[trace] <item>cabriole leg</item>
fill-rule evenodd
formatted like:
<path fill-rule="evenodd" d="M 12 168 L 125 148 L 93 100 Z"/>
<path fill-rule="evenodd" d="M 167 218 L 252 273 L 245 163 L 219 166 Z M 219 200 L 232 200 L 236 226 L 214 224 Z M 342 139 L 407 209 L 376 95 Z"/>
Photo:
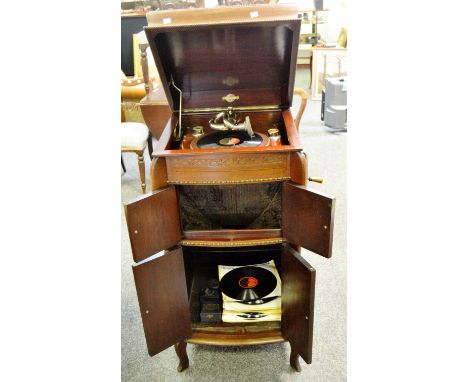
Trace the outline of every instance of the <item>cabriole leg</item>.
<path fill-rule="evenodd" d="M 182 341 L 183 342 L 179 342 L 174 345 L 176 353 L 179 359 L 179 364 L 177 368 L 177 372 L 181 372 L 189 367 L 189 359 L 186 352 L 187 344 L 186 342 Z"/>
<path fill-rule="evenodd" d="M 293 346 L 291 345 L 290 364 L 293 369 L 298 372 L 302 371 L 301 370 L 301 368 L 299 358 L 299 354 Z"/>

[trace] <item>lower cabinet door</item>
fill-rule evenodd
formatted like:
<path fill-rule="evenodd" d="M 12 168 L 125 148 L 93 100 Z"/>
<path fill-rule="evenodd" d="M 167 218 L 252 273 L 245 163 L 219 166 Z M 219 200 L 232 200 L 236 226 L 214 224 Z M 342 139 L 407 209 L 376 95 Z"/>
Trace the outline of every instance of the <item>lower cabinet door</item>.
<path fill-rule="evenodd" d="M 192 333 L 187 292 L 182 248 L 180 246 L 166 251 L 160 255 L 154 255 L 133 266 L 133 271 L 135 283 L 149 355 L 152 356 L 164 350 L 174 344 L 190 337 Z"/>
<path fill-rule="evenodd" d="M 335 198 L 322 193 L 291 182 L 284 182 L 282 193 L 282 230 L 287 242 L 303 247 L 324 257 L 331 258 L 332 252 L 334 210 Z"/>
<path fill-rule="evenodd" d="M 306 363 L 310 364 L 312 360 L 313 325 L 314 311 L 315 283 L 316 270 L 295 251 L 289 244 L 283 244 L 281 263 L 282 285 L 282 329 L 283 335 L 290 343 L 292 348 L 296 350 Z"/>

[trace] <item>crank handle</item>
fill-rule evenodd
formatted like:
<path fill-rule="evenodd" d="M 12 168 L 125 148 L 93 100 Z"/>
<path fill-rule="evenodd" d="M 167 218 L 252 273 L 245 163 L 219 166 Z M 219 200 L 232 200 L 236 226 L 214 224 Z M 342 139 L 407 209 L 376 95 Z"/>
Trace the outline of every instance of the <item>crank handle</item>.
<path fill-rule="evenodd" d="M 323 178 L 315 177 L 310 177 L 309 176 L 308 181 L 319 183 L 322 184 L 323 182 Z"/>

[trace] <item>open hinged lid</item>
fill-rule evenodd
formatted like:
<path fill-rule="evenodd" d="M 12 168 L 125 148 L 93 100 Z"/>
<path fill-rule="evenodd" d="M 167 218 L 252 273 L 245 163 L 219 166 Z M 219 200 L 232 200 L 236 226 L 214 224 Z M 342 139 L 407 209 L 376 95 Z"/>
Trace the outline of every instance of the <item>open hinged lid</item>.
<path fill-rule="evenodd" d="M 289 107 L 292 102 L 300 27 L 300 20 L 297 16 L 297 7 L 288 5 L 256 5 L 244 7 L 162 11 L 147 13 L 148 25 L 145 30 L 170 106 L 173 111 L 179 111 L 180 92 L 176 88 L 183 90 L 182 110 L 187 111 L 198 109 L 225 109 L 230 106 L 237 108 L 246 108 Z"/>

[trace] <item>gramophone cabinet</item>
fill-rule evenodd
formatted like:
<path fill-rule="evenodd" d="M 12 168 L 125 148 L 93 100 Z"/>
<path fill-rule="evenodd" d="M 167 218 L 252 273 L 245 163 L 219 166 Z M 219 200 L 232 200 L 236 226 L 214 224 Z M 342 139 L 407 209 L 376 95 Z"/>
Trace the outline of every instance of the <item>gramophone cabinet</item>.
<path fill-rule="evenodd" d="M 300 254 L 300 246 L 324 257 L 331 257 L 333 228 L 334 198 L 307 188 L 308 174 L 307 163 L 290 110 L 293 92 L 300 25 L 295 6 L 251 6 L 228 9 L 222 8 L 149 13 L 146 34 L 173 114 L 165 128 L 149 126 L 158 141 L 153 153 L 151 172 L 151 193 L 124 204 L 134 262 L 133 273 L 149 355 L 153 356 L 173 345 L 180 360 L 178 371 L 188 368 L 187 343 L 220 346 L 258 345 L 288 341 L 291 347 L 290 365 L 299 371 L 299 356 L 311 364 L 314 310 L 315 271 Z M 201 323 L 199 315 L 199 290 L 205 281 L 216 274 L 217 264 L 236 265 L 258 264 L 274 259 L 282 281 L 281 322 L 218 323 Z M 216 115 L 230 109 L 241 122 L 249 119 L 254 132 L 263 138 L 262 144 L 254 147 L 225 146 L 200 149 L 196 143 L 213 132 L 210 123 Z M 278 132 L 276 138 L 271 135 L 271 128 Z M 142 115 L 152 107 L 147 103 Z"/>

